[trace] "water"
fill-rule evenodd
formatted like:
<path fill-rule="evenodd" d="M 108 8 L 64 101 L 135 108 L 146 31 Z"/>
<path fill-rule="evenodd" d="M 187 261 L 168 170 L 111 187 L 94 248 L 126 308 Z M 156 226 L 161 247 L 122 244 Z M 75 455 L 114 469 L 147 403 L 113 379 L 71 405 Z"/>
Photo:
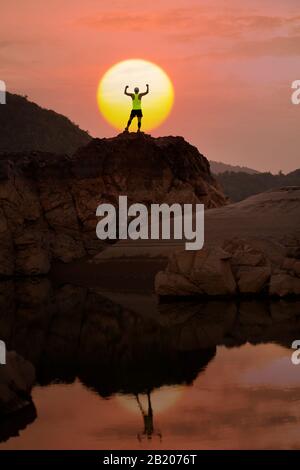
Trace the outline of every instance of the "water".
<path fill-rule="evenodd" d="M 33 404 L 7 422 L 0 424 L 0 449 L 282 449 L 300 449 L 299 421 L 300 415 L 300 367 L 291 363 L 291 343 L 300 337 L 300 302 L 281 302 L 245 301 L 239 304 L 230 301 L 194 302 L 159 304 L 151 293 L 113 293 L 71 285 L 54 286 L 45 278 L 33 283 L 29 281 L 2 283 L 0 289 L 0 331 L 9 348 L 16 350 L 35 365 L 37 372 L 37 383 L 32 392 Z"/>

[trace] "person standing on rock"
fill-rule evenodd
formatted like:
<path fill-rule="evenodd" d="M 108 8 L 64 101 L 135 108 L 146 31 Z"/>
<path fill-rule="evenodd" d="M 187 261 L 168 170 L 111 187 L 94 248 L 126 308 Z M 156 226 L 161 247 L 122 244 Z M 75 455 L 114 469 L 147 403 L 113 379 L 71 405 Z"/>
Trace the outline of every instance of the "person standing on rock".
<path fill-rule="evenodd" d="M 132 108 L 129 119 L 127 125 L 125 129 L 126 133 L 128 131 L 131 124 L 133 118 L 136 117 L 138 118 L 138 132 L 140 132 L 142 119 L 143 115 L 142 112 L 141 103 L 142 97 L 148 94 L 149 92 L 149 86 L 148 84 L 146 85 L 147 89 L 146 92 L 142 93 L 139 92 L 139 88 L 137 87 L 134 88 L 134 93 L 128 93 L 127 89 L 128 91 L 129 86 L 125 86 L 124 94 L 131 97 L 132 101 Z"/>

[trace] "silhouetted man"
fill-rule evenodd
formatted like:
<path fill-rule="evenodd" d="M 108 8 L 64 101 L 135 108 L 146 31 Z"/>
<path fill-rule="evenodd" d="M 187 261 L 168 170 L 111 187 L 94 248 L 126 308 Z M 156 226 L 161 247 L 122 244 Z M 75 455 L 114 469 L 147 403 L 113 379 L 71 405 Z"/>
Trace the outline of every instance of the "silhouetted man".
<path fill-rule="evenodd" d="M 145 93 L 139 93 L 139 88 L 137 87 L 134 88 L 134 93 L 128 93 L 127 91 L 129 87 L 127 86 L 125 87 L 124 94 L 131 97 L 132 99 L 132 108 L 128 122 L 125 131 L 128 131 L 131 124 L 133 118 L 136 117 L 138 118 L 138 132 L 140 132 L 141 126 L 142 117 L 143 117 L 141 106 L 141 98 L 149 93 L 149 86 L 148 84 L 146 85 L 147 89 Z"/>

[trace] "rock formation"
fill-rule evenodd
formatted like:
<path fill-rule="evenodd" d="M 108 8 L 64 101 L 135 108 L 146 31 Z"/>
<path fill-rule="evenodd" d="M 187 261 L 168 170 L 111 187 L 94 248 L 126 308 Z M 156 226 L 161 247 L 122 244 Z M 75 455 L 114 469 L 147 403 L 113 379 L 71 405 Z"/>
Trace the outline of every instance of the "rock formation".
<path fill-rule="evenodd" d="M 223 247 L 213 246 L 198 252 L 190 252 L 176 251 L 171 256 L 166 270 L 158 273 L 155 282 L 156 292 L 160 295 L 177 295 L 181 296 L 192 295 L 220 296 L 245 295 L 264 295 L 284 297 L 291 295 L 300 295 L 300 259 L 299 255 L 290 254 L 289 247 L 279 243 L 259 239 L 253 240 L 234 239 L 224 242 Z M 293 248 L 300 251 L 300 239 L 295 239 Z"/>
<path fill-rule="evenodd" d="M 204 249 L 198 252 L 175 251 L 171 254 L 167 268 L 157 274 L 155 284 L 156 291 L 160 296 L 171 295 L 185 296 L 192 295 L 219 296 L 224 295 L 265 295 L 282 297 L 300 295 L 300 225 L 299 221 L 300 207 L 300 188 L 283 188 L 258 195 L 236 204 L 232 204 L 223 208 L 207 211 L 206 218 L 206 240 Z"/>
<path fill-rule="evenodd" d="M 161 203 L 192 203 L 203 202 L 207 208 L 222 206 L 225 202 L 225 198 L 216 181 L 211 174 L 207 159 L 181 137 L 168 137 L 154 138 L 148 135 L 121 134 L 115 138 L 105 139 L 95 139 L 86 146 L 81 148 L 71 157 L 38 152 L 18 154 L 5 154 L 0 156 L 0 276 L 25 275 L 35 275 L 48 273 L 53 259 L 68 262 L 101 251 L 103 244 L 96 237 L 95 229 L 97 220 L 95 214 L 97 206 L 103 202 L 116 203 L 119 195 L 127 195 L 129 203 L 138 202 L 149 204 L 154 202 Z"/>

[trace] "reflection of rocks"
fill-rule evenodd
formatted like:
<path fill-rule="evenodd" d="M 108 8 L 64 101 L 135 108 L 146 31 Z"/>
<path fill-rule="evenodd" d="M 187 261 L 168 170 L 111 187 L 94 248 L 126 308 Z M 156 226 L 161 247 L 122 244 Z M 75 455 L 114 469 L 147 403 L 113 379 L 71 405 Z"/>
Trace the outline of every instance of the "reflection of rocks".
<path fill-rule="evenodd" d="M 248 343 L 254 344 L 273 342 L 290 348 L 292 341 L 300 336 L 300 301 L 284 299 L 271 301 L 244 299 L 237 303 L 229 299 L 225 300 L 177 302 L 162 302 L 157 304 L 153 298 L 153 312 L 149 311 L 150 299 L 146 314 L 137 310 L 145 307 L 145 302 L 140 300 L 135 304 L 135 296 L 126 300 L 119 296 L 124 305 L 115 303 L 94 290 L 70 285 L 54 286 L 45 277 L 33 280 L 0 282 L 0 338 L 5 341 L 9 350 L 15 350 L 35 366 L 37 373 L 37 382 L 45 386 L 52 382 L 72 382 L 77 378 L 105 398 L 117 393 L 141 394 L 165 385 L 182 384 L 191 384 L 213 358 L 219 345 L 233 347 Z M 14 435 L 35 419 L 36 412 L 30 400 L 30 388 L 34 379 L 31 375 L 32 368 L 27 362 L 17 359 L 24 368 L 25 375 L 12 374 L 3 383 L 13 383 L 13 390 L 9 387 L 3 387 L 0 368 L 0 403 L 6 411 L 19 410 L 0 423 L 0 441 Z M 257 266 L 267 261 L 249 252 L 242 262 Z M 180 266 L 183 270 L 185 260 L 180 260 Z M 3 404 L 3 397 L 12 397 Z M 12 358 L 19 357 L 9 353 Z"/>
<path fill-rule="evenodd" d="M 300 301 L 290 301 L 280 300 L 269 303 L 255 300 L 246 300 L 240 303 L 239 314 L 233 327 L 227 335 L 223 338 L 223 343 L 229 346 L 234 346 L 243 344 L 247 342 L 254 344 L 273 342 L 283 345 L 290 348 L 293 341 L 300 336 Z"/>
<path fill-rule="evenodd" d="M 45 384 L 55 381 L 72 382 L 78 376 L 87 384 L 106 396 L 119 391 L 137 393 L 166 384 L 191 382 L 214 355 L 216 346 L 223 344 L 230 346 L 239 345 L 247 342 L 258 343 L 272 341 L 288 345 L 300 335 L 300 301 L 279 300 L 274 302 L 246 300 L 237 304 L 233 301 L 187 302 L 153 304 L 153 314 L 145 316 L 134 310 L 115 303 L 93 290 L 67 285 L 55 289 L 46 278 L 34 281 L 8 282 L 0 285 L 0 332 L 9 349 L 14 349 L 36 366 L 38 383 Z"/>
<path fill-rule="evenodd" d="M 167 385 L 183 383 L 192 383 L 202 368 L 206 366 L 210 359 L 214 356 L 215 350 L 214 346 L 207 349 L 202 348 L 197 344 L 194 348 L 189 344 L 185 348 L 183 342 L 180 346 L 169 333 L 168 328 L 162 327 L 156 319 L 142 319 L 135 313 L 98 296 L 89 305 L 89 314 L 82 328 L 79 357 L 80 378 L 87 384 L 93 387 L 103 396 L 108 396 L 119 391 L 129 393 L 142 393 L 163 385 Z"/>
<path fill-rule="evenodd" d="M 95 351 L 96 354 L 91 362 L 89 357 L 82 356 L 83 363 L 79 367 L 79 377 L 83 383 L 97 391 L 102 397 L 107 397 L 118 392 L 132 394 L 146 393 L 147 391 L 167 385 L 190 384 L 194 381 L 200 372 L 204 369 L 215 354 L 215 347 L 198 351 L 184 352 L 160 349 L 154 351 L 151 346 L 157 346 L 157 344 L 147 344 L 150 349 L 140 350 L 139 347 L 130 349 L 131 352 L 123 351 L 124 357 L 121 361 L 121 356 L 105 358 L 100 356 L 99 351 Z"/>
<path fill-rule="evenodd" d="M 3 313 L 3 322 L 6 326 L 6 340 L 10 348 L 14 348 L 36 365 L 39 383 L 46 384 L 54 380 L 72 382 L 78 374 L 86 382 L 96 387 L 104 396 L 124 389 L 138 393 L 146 389 L 166 384 L 192 382 L 214 353 L 215 346 L 210 347 L 208 351 L 198 344 L 185 346 L 183 341 L 180 345 L 173 339 L 178 333 L 170 334 L 168 326 L 155 317 L 144 318 L 137 313 L 112 302 L 94 291 L 68 285 L 55 290 L 46 279 L 29 281 L 5 283 L 5 294 L 3 301 L 11 310 L 9 316 Z M 13 298 L 13 291 L 17 302 L 10 304 L 8 299 Z M 0 313 L 0 330 L 2 322 Z"/>
<path fill-rule="evenodd" d="M 6 441 L 12 437 L 18 436 L 20 431 L 24 429 L 36 419 L 37 415 L 35 407 L 33 403 L 30 403 L 16 413 L 11 414 L 1 417 L 0 426 L 0 442 Z"/>
<path fill-rule="evenodd" d="M 196 350 L 200 348 L 210 348 L 221 343 L 225 335 L 232 329 L 238 312 L 235 302 L 224 302 L 212 301 L 202 303 L 196 302 L 168 303 L 163 303 L 159 305 L 160 321 L 166 327 L 170 340 L 180 350 Z"/>
<path fill-rule="evenodd" d="M 0 415 L 6 415 L 17 411 L 27 406 L 30 402 L 30 392 L 35 380 L 35 376 L 34 367 L 15 352 L 9 351 L 6 356 L 6 364 L 0 366 Z"/>
<path fill-rule="evenodd" d="M 288 240 L 281 241 L 257 239 L 234 239 L 224 242 L 221 248 L 213 245 L 198 252 L 175 251 L 171 256 L 166 270 L 157 274 L 155 281 L 156 292 L 161 296 L 178 296 L 201 295 L 208 296 L 257 295 L 263 295 L 283 297 L 291 295 L 300 295 L 300 276 L 298 251 L 300 247 L 300 238 L 294 238 L 292 242 Z M 291 251 L 291 244 L 295 251 Z"/>
<path fill-rule="evenodd" d="M 130 202 L 155 203 L 170 203 L 202 202 L 208 207 L 218 207 L 225 204 L 225 198 L 217 182 L 211 173 L 207 159 L 181 137 L 168 137 L 154 138 L 148 135 L 121 134 L 116 137 L 108 139 L 94 139 L 86 146 L 81 148 L 71 157 L 40 152 L 27 152 L 23 154 L 3 154 L 0 159 L 0 276 L 21 275 L 28 276 L 47 273 L 53 259 L 67 262 L 101 251 L 103 244 L 96 236 L 96 209 L 99 204 L 105 202 L 117 203 L 119 195 L 126 194 Z"/>

